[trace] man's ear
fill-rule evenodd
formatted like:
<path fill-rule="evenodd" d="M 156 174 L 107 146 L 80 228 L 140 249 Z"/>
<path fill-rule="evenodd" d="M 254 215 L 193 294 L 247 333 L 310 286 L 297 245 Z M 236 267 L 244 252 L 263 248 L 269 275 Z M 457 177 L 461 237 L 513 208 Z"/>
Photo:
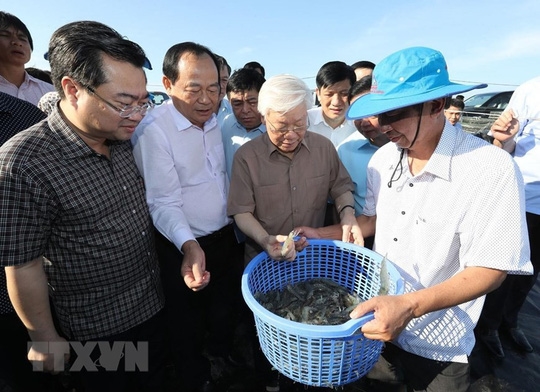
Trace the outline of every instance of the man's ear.
<path fill-rule="evenodd" d="M 430 114 L 434 115 L 439 113 L 443 111 L 445 106 L 446 100 L 445 98 L 440 98 L 431 101 L 431 107 Z"/>
<path fill-rule="evenodd" d="M 167 92 L 169 92 L 171 88 L 172 84 L 170 80 L 167 76 L 163 76 L 162 81 L 164 87 Z"/>
<path fill-rule="evenodd" d="M 66 100 L 72 104 L 76 104 L 79 98 L 80 92 L 82 88 L 81 85 L 76 82 L 71 78 L 67 76 L 64 76 L 61 81 L 61 84 Z"/>

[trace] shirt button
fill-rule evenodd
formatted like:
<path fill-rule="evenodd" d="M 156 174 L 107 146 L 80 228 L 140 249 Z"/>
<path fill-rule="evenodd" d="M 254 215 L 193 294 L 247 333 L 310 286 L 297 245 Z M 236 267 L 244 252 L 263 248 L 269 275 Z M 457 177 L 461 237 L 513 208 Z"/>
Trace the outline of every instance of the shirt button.
<path fill-rule="evenodd" d="M 136 212 L 136 210 L 132 210 L 133 214 L 137 213 Z"/>
<path fill-rule="evenodd" d="M 413 183 L 409 183 L 409 186 L 412 187 L 414 186 Z"/>
<path fill-rule="evenodd" d="M 145 231 L 143 231 L 142 234 L 144 237 L 146 235 Z"/>
<path fill-rule="evenodd" d="M 124 188 L 122 189 L 127 190 L 127 187 L 125 186 L 122 187 Z"/>
<path fill-rule="evenodd" d="M 405 211 L 401 211 L 401 214 L 404 215 L 405 215 Z"/>
<path fill-rule="evenodd" d="M 392 239 L 396 242 L 399 240 L 396 238 Z"/>
<path fill-rule="evenodd" d="M 296 186 L 293 186 L 292 190 L 293 188 L 294 192 L 296 190 Z"/>

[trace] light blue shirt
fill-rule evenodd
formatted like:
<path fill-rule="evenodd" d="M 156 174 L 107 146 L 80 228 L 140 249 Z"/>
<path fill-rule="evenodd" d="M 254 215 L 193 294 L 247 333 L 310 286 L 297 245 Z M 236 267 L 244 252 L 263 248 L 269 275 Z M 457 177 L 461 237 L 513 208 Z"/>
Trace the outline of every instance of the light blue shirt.
<path fill-rule="evenodd" d="M 372 144 L 358 132 L 349 137 L 338 146 L 337 152 L 343 164 L 347 170 L 354 184 L 355 216 L 361 215 L 364 206 L 367 186 L 367 166 L 372 156 L 379 147 Z"/>
<path fill-rule="evenodd" d="M 223 98 L 220 104 L 220 106 L 216 114 L 217 118 L 217 122 L 221 127 L 223 123 L 225 118 L 230 114 L 232 114 L 232 108 L 230 103 L 226 97 L 224 98 Z"/>
<path fill-rule="evenodd" d="M 266 127 L 263 123 L 258 127 L 248 132 L 237 120 L 234 114 L 229 114 L 224 120 L 222 126 L 222 137 L 225 154 L 226 168 L 229 178 L 231 178 L 232 166 L 234 155 L 240 146 L 266 132 Z"/>

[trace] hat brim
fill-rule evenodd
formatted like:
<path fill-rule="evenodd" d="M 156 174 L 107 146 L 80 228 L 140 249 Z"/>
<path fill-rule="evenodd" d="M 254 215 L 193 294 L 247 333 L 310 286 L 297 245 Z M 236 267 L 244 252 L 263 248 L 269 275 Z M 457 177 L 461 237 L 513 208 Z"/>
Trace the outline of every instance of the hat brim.
<path fill-rule="evenodd" d="M 400 97 L 385 97 L 384 94 L 373 93 L 369 93 L 358 98 L 349 108 L 347 112 L 347 118 L 351 120 L 373 116 L 382 113 L 440 98 L 452 96 L 452 95 L 466 92 L 475 89 L 487 88 L 487 84 L 467 85 L 453 83 L 440 88 L 423 92 L 417 95 Z"/>

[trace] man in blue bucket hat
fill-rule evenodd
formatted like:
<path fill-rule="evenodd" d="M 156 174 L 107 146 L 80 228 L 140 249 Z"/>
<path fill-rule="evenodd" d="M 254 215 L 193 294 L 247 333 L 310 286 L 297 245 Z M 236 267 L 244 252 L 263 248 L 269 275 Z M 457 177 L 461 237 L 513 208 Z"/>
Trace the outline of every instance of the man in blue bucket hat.
<path fill-rule="evenodd" d="M 376 116 L 391 142 L 380 148 L 373 156 L 368 166 L 366 203 L 362 214 L 357 219 L 364 238 L 375 234 L 374 250 L 384 255 L 396 265 L 405 283 L 405 294 L 395 296 L 378 296 L 360 304 L 350 315 L 356 318 L 373 311 L 375 318 L 361 328 L 367 338 L 388 342 L 379 360 L 367 377 L 370 390 L 398 390 L 404 383 L 410 390 L 443 391 L 466 391 L 470 383 L 468 358 L 475 343 L 473 331 L 482 309 L 485 295 L 499 286 L 508 274 L 528 274 L 532 273 L 525 220 L 523 179 L 517 167 L 505 152 L 474 136 L 458 130 L 445 119 L 444 108 L 447 97 L 487 85 L 464 85 L 450 82 L 444 57 L 437 50 L 421 47 L 413 47 L 396 52 L 383 60 L 374 68 L 372 91 L 355 101 L 348 111 L 348 118 L 355 119 Z M 308 237 L 341 238 L 336 226 L 318 229 L 302 228 L 302 234 Z M 350 237 L 353 242 L 363 245 L 363 238 Z"/>

